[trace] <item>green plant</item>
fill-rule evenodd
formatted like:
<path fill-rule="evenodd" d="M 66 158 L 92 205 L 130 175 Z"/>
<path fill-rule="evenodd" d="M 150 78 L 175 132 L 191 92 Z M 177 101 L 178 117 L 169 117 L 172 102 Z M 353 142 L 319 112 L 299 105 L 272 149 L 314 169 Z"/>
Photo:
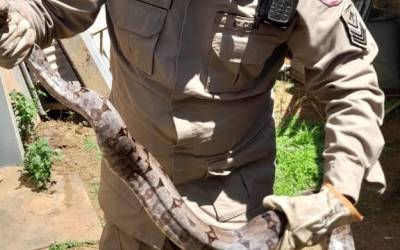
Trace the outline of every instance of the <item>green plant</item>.
<path fill-rule="evenodd" d="M 10 91 L 10 95 L 12 107 L 15 114 L 19 132 L 21 136 L 21 139 L 25 142 L 30 138 L 34 131 L 35 123 L 35 118 L 37 117 L 38 113 L 36 105 L 34 101 L 29 99 L 21 93 L 17 92 L 15 90 L 11 92 Z"/>
<path fill-rule="evenodd" d="M 69 110 L 65 112 L 67 122 L 68 121 L 74 121 L 74 119 L 75 119 L 77 115 L 74 111 Z"/>
<path fill-rule="evenodd" d="M 322 177 L 322 167 L 323 161 L 322 154 L 324 143 L 324 133 L 322 124 L 308 121 L 301 121 L 296 117 L 291 117 L 283 122 L 277 130 L 277 155 L 276 178 L 274 189 L 274 193 L 280 195 L 294 195 L 304 190 L 316 187 L 320 184 Z"/>
<path fill-rule="evenodd" d="M 92 151 L 97 149 L 98 147 L 98 146 L 96 142 L 93 138 L 89 136 L 85 136 L 84 141 L 84 147 L 86 151 Z"/>
<path fill-rule="evenodd" d="M 30 180 L 34 183 L 37 188 L 40 189 L 46 188 L 47 184 L 50 180 L 51 176 L 51 169 L 54 159 L 60 159 L 61 155 L 58 151 L 52 149 L 47 140 L 43 138 L 39 138 L 27 147 L 25 154 L 24 167 L 24 173 L 29 175 Z"/>
<path fill-rule="evenodd" d="M 86 241 L 82 242 L 72 241 L 65 241 L 67 242 L 59 243 L 54 243 L 49 246 L 48 250 L 65 250 L 73 248 L 94 246 L 98 243 L 95 241 Z"/>
<path fill-rule="evenodd" d="M 93 137 L 87 136 L 85 136 L 84 141 L 84 149 L 88 152 L 95 151 L 96 153 L 96 159 L 100 160 L 102 155 L 99 147 L 96 141 Z"/>
<path fill-rule="evenodd" d="M 94 200 L 95 199 L 97 198 L 99 191 L 100 185 L 98 181 L 90 181 L 88 185 L 89 197 Z"/>
<path fill-rule="evenodd" d="M 36 92 L 39 98 L 40 97 L 48 97 L 48 94 L 39 87 L 33 87 L 35 88 L 30 88 L 31 91 L 36 91 Z"/>

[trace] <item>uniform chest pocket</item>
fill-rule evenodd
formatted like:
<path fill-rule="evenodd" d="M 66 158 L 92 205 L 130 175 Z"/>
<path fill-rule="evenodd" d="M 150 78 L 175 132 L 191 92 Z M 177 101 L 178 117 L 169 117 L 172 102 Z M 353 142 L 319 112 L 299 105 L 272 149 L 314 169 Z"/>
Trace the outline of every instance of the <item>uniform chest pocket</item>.
<path fill-rule="evenodd" d="M 285 41 L 286 31 L 271 25 L 262 24 L 257 27 L 254 22 L 254 18 L 238 16 L 226 13 L 218 13 L 215 23 L 208 68 L 208 74 L 206 90 L 211 93 L 217 94 L 243 91 L 252 88 L 255 80 L 260 74 L 266 61 L 277 47 Z"/>
<path fill-rule="evenodd" d="M 134 0 L 109 0 L 107 3 L 109 14 L 113 23 L 113 28 L 118 48 L 116 48 L 125 58 L 128 63 L 149 75 L 152 75 L 153 71 L 154 54 L 161 30 L 162 31 L 168 11 L 171 5 L 171 0 L 146 0 L 142 1 Z"/>

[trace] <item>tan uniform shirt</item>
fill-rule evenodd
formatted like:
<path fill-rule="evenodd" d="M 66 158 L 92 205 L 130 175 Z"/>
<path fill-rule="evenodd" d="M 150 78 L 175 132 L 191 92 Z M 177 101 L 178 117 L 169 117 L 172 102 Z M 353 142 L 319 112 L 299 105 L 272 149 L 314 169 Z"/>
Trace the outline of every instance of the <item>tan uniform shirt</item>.
<path fill-rule="evenodd" d="M 30 17 L 38 31 L 38 42 L 43 45 L 49 44 L 52 38 L 68 37 L 84 30 L 92 24 L 102 4 L 106 3 L 107 7 L 109 29 L 112 43 L 111 66 L 114 79 L 111 99 L 126 121 L 130 132 L 158 158 L 174 181 L 178 184 L 215 175 L 219 176 L 228 175 L 234 170 L 239 168 L 241 180 L 245 183 L 249 198 L 248 203 L 260 203 L 263 195 L 272 192 L 275 154 L 275 134 L 272 116 L 273 104 L 269 94 L 288 48 L 306 67 L 306 87 L 321 101 L 325 103 L 327 112 L 325 162 L 325 180 L 333 183 L 339 191 L 357 200 L 363 178 L 376 186 L 376 190 L 383 190 L 385 185 L 384 177 L 378 159 L 384 143 L 379 126 L 382 122 L 384 97 L 378 86 L 375 72 L 371 63 L 377 52 L 376 44 L 368 31 L 354 43 L 354 30 L 349 26 L 354 17 L 345 16 L 351 1 L 345 0 L 335 6 L 329 6 L 318 0 L 299 0 L 298 16 L 291 26 L 285 29 L 266 24 L 255 27 L 254 22 L 257 0 L 244 1 L 240 0 L 78 0 L 13 0 L 19 4 L 31 6 Z M 359 17 L 354 24 L 364 26 Z M 359 45 L 366 36 L 366 45 Z"/>

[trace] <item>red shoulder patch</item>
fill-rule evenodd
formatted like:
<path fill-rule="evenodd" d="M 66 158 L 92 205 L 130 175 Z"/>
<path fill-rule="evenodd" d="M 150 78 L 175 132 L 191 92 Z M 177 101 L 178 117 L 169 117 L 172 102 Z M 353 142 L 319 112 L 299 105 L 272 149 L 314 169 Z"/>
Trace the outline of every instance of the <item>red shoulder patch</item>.
<path fill-rule="evenodd" d="M 330 7 L 339 5 L 342 1 L 343 0 L 320 0 L 321 2 Z"/>

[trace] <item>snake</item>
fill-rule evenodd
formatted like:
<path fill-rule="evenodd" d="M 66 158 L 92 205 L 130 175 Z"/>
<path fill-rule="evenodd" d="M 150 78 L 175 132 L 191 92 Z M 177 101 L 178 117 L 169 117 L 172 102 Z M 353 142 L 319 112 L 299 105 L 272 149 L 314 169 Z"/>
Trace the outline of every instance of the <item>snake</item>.
<path fill-rule="evenodd" d="M 80 114 L 88 121 L 95 132 L 97 141 L 101 150 L 103 158 L 108 164 L 111 169 L 129 188 L 140 202 L 144 209 L 155 224 L 175 245 L 182 249 L 215 249 L 238 250 L 250 249 L 255 250 L 264 250 L 276 249 L 285 224 L 282 214 L 272 210 L 266 211 L 250 220 L 242 228 L 230 230 L 206 223 L 193 212 L 184 201 L 171 180 L 165 172 L 162 166 L 152 154 L 130 134 L 124 121 L 116 109 L 108 99 L 85 87 L 68 83 L 54 70 L 50 66 L 43 51 L 35 44 L 30 54 L 25 61 L 31 72 L 52 97 L 70 109 Z"/>

